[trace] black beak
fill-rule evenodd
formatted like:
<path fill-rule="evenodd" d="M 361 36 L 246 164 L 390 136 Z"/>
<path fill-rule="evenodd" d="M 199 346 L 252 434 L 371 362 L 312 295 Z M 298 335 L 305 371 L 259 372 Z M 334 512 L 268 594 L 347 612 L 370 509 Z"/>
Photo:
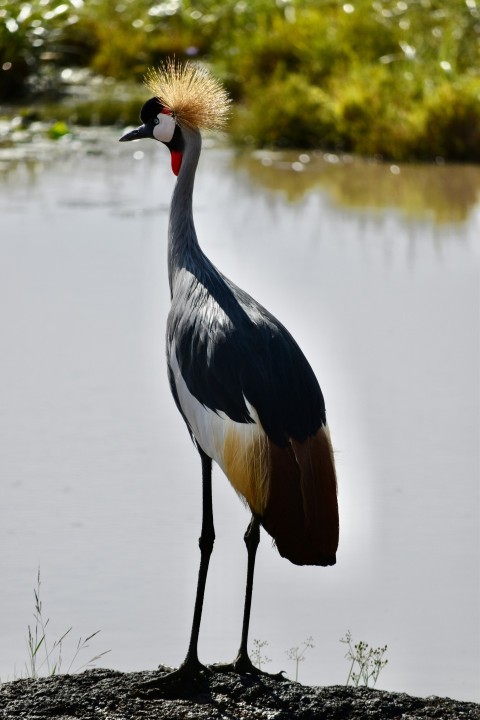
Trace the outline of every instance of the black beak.
<path fill-rule="evenodd" d="M 120 138 L 119 141 L 122 142 L 130 141 L 144 138 L 151 137 L 151 133 L 149 128 L 145 124 L 140 126 L 136 129 L 127 133 Z"/>

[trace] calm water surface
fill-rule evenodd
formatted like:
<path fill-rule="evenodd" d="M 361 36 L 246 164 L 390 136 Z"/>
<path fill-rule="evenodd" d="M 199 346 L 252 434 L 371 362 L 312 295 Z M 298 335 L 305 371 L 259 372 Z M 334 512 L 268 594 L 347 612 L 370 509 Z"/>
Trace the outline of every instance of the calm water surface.
<path fill-rule="evenodd" d="M 350 629 L 354 639 L 388 647 L 389 664 L 380 676 L 379 687 L 423 695 L 435 694 L 479 701 L 479 298 L 480 168 L 390 167 L 335 158 L 264 154 L 238 158 L 228 149 L 206 148 L 198 171 L 194 206 L 198 235 L 205 251 L 222 270 L 274 312 L 293 332 L 316 371 L 324 391 L 338 465 L 342 540 L 335 568 L 298 568 L 279 557 L 265 534 L 259 552 L 250 638 L 266 640 L 267 670 L 295 672 L 285 651 L 313 635 L 315 646 L 300 667 L 300 681 L 315 684 L 342 684 L 349 668 L 340 639 Z M 181 662 L 189 634 L 197 568 L 201 494 L 199 461 L 169 394 L 162 341 L 169 301 L 166 271 L 167 210 L 174 182 L 166 149 L 152 143 L 119 145 L 115 136 L 101 133 L 99 142 L 78 142 L 51 160 L 51 146 L 37 148 L 33 160 L 15 159 L 15 150 L 1 156 L 0 315 L 0 578 L 0 678 L 10 679 L 24 671 L 27 625 L 31 623 L 37 566 L 41 566 L 44 613 L 50 620 L 51 641 L 72 625 L 72 644 L 64 643 L 66 666 L 79 636 L 102 630 L 82 659 L 111 648 L 102 663 L 125 671 Z M 206 662 L 232 659 L 239 643 L 246 559 L 242 538 L 249 516 L 219 470 L 214 475 L 214 506 L 217 537 L 207 589 L 199 652 Z"/>

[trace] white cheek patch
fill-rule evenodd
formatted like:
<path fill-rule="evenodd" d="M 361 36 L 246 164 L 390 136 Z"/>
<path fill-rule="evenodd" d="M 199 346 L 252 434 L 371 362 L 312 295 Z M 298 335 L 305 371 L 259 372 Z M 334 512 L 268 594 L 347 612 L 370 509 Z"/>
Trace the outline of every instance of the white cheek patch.
<path fill-rule="evenodd" d="M 175 122 L 174 118 L 170 115 L 159 113 L 157 116 L 158 122 L 153 129 L 153 135 L 156 140 L 163 142 L 169 142 L 172 138 L 174 133 L 175 127 Z"/>

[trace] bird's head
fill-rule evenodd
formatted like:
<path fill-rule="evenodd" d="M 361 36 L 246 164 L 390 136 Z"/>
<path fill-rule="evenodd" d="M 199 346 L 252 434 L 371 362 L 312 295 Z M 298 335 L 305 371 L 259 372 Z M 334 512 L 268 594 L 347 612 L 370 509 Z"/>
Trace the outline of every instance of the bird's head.
<path fill-rule="evenodd" d="M 145 84 L 154 96 L 143 105 L 140 115 L 142 124 L 136 129 L 127 133 L 120 138 L 122 142 L 146 138 L 152 138 L 165 144 L 171 152 L 172 170 L 176 176 L 180 170 L 185 144 L 182 127 L 186 127 L 197 130 L 204 129 L 212 130 L 222 128 L 229 112 L 230 100 L 227 93 L 219 81 L 204 67 L 188 63 L 182 64 L 174 60 L 168 60 L 156 70 L 148 70 L 145 79 Z"/>
<path fill-rule="evenodd" d="M 169 148 L 171 155 L 171 162 L 173 174 L 178 175 L 181 165 L 184 144 L 181 130 L 175 119 L 173 112 L 167 107 L 161 103 L 156 96 L 147 101 L 143 106 L 140 113 L 140 118 L 143 124 L 134 130 L 127 133 L 120 138 L 121 142 L 129 141 L 146 138 L 151 138 L 163 143 Z"/>

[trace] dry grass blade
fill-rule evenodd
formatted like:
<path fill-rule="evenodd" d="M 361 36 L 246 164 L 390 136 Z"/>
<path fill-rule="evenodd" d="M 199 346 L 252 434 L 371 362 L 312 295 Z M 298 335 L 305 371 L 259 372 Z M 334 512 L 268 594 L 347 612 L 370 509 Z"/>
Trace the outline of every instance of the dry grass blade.
<path fill-rule="evenodd" d="M 41 587 L 40 570 L 37 571 L 37 585 L 34 589 L 35 604 L 34 621 L 33 631 L 29 624 L 28 629 L 27 641 L 28 655 L 28 661 L 25 665 L 27 676 L 35 679 L 40 676 L 40 672 L 46 664 L 48 676 L 53 676 L 62 672 L 63 656 L 63 643 L 72 630 L 70 626 L 58 639 L 54 640 L 53 644 L 47 643 L 47 628 L 50 619 L 44 619 L 40 591 Z M 79 654 L 89 647 L 89 642 L 101 632 L 98 630 L 88 635 L 85 639 L 79 638 L 73 657 L 66 672 L 70 673 Z M 99 659 L 111 651 L 107 650 L 94 656 L 79 668 L 90 667 Z M 72 671 L 77 672 L 78 668 Z"/>

